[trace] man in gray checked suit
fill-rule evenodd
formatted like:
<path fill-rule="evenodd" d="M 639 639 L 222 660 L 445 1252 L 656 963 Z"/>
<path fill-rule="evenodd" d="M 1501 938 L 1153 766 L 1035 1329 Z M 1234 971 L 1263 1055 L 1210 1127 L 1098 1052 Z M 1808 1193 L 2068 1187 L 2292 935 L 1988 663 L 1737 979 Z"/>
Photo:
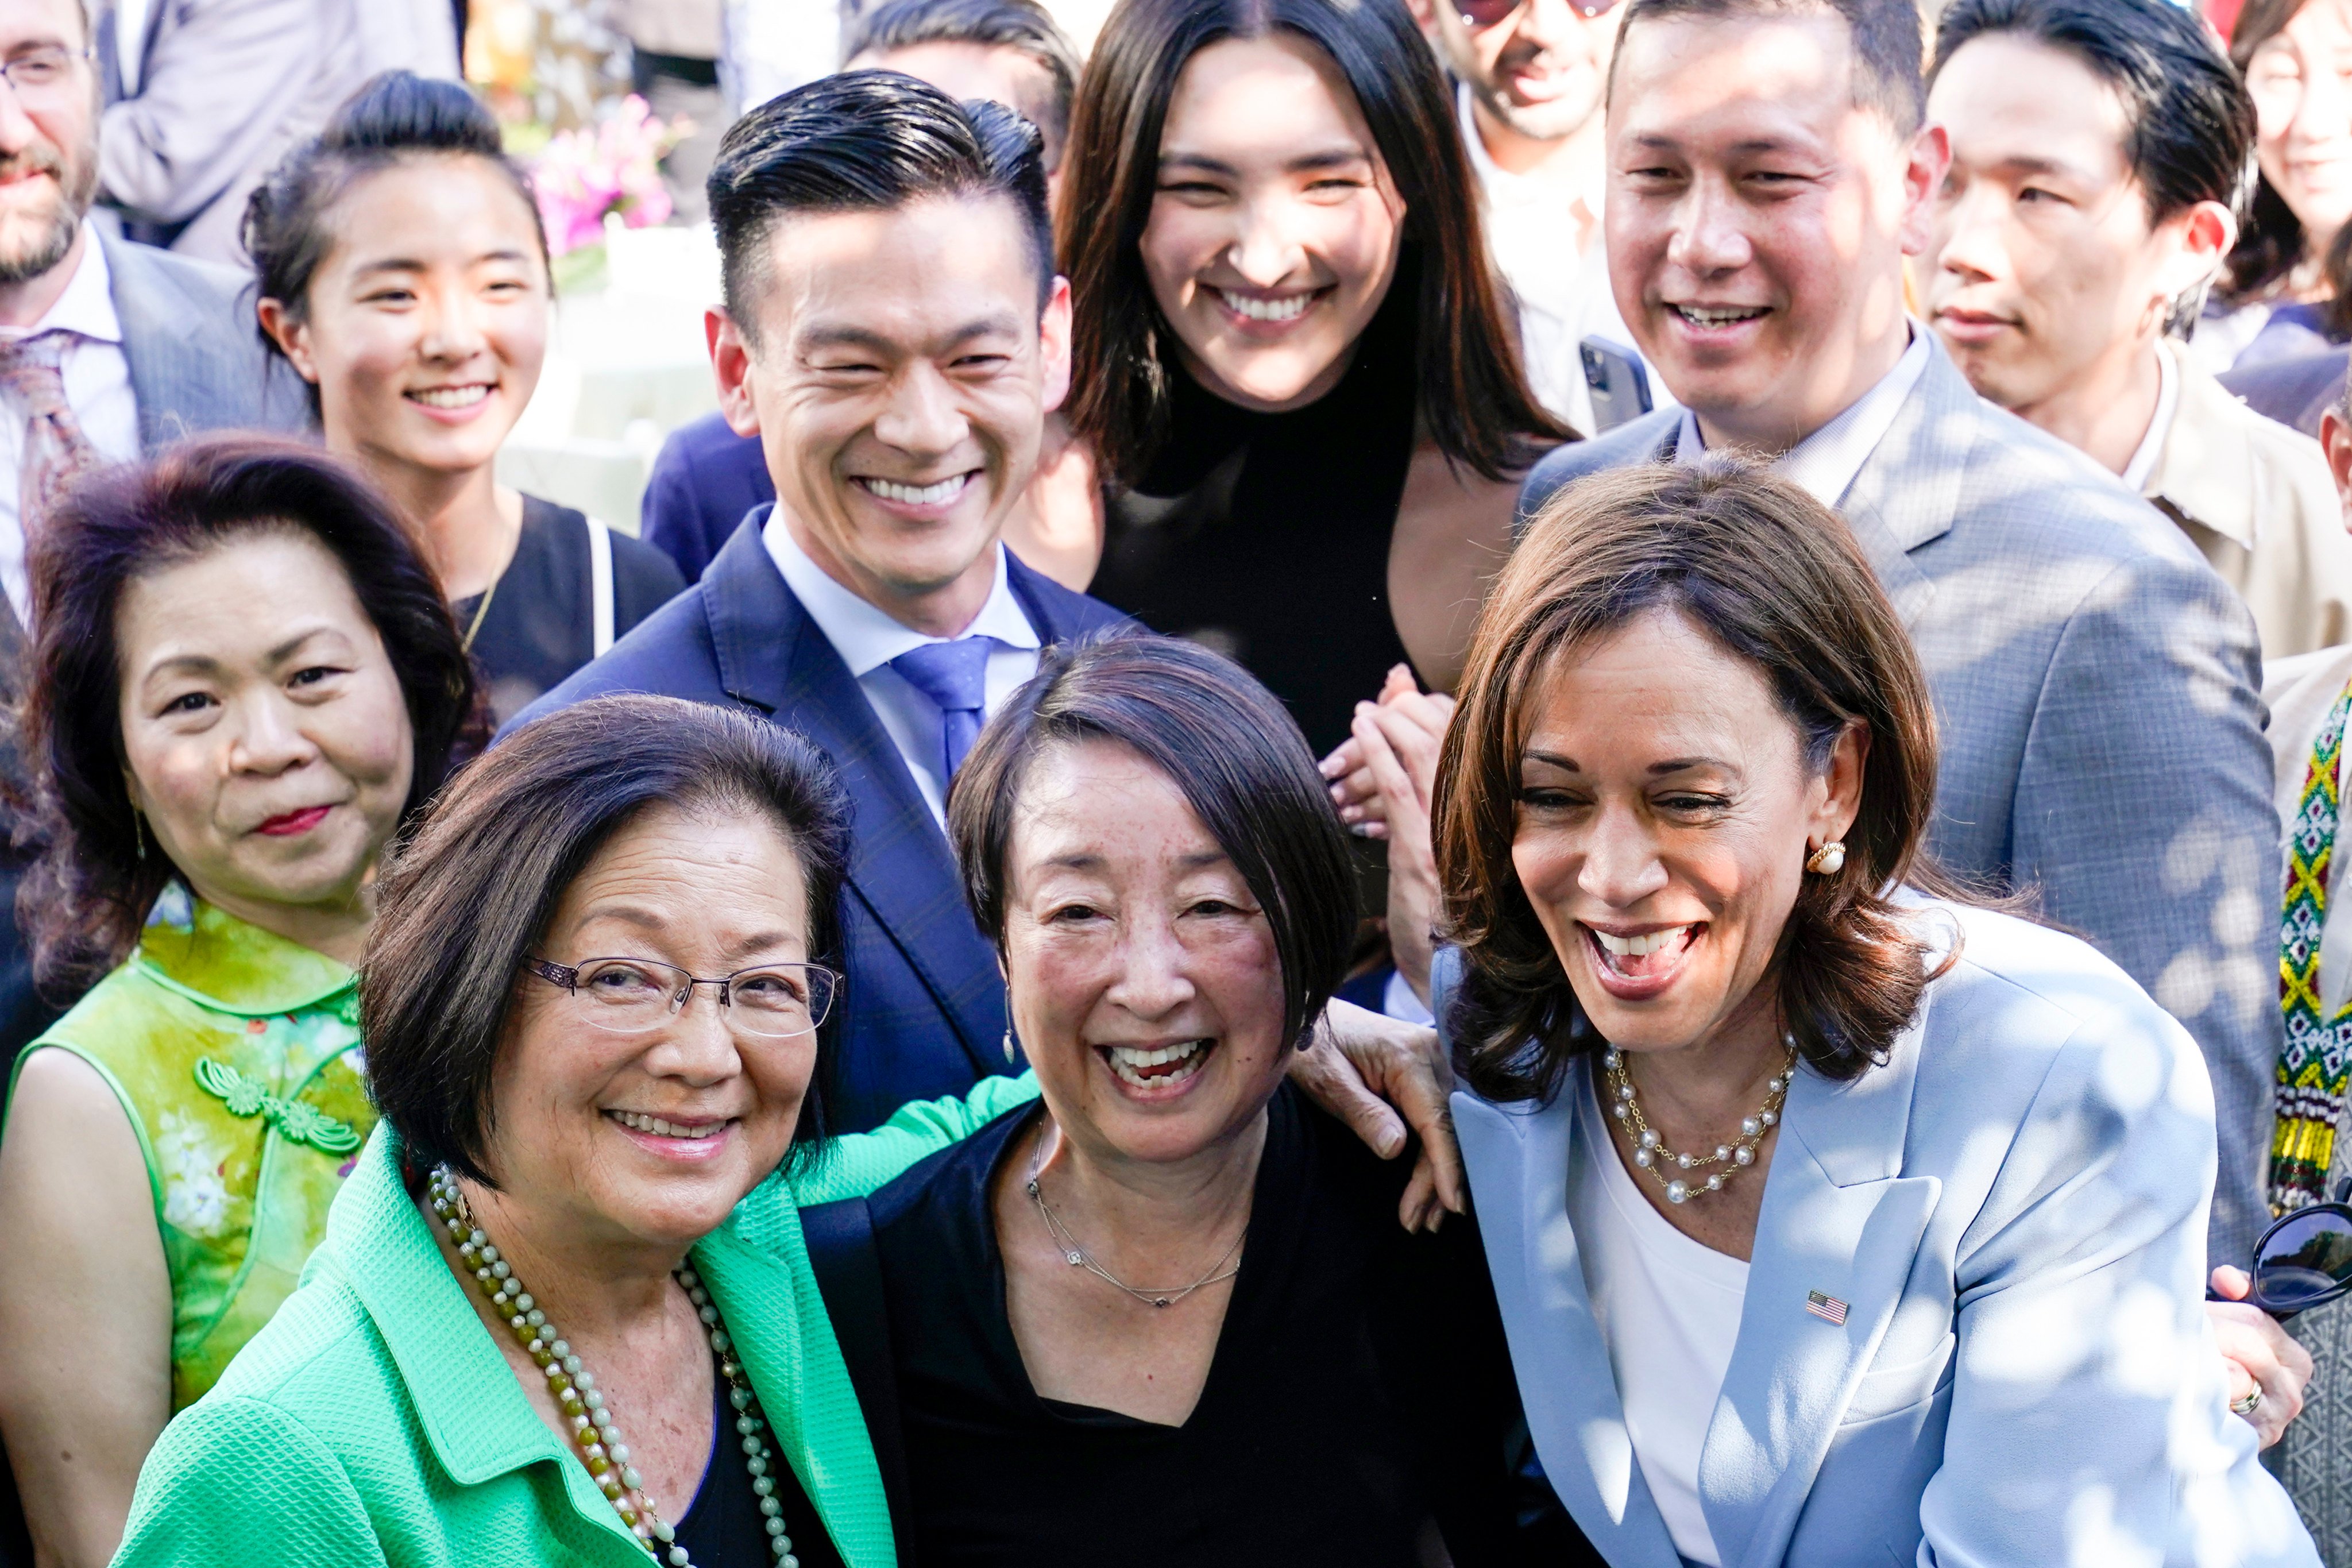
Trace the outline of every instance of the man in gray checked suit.
<path fill-rule="evenodd" d="M 1903 256 L 1921 249 L 1948 155 L 1941 129 L 1922 126 L 1919 24 L 1911 0 L 1823 0 L 1818 10 L 1747 0 L 1633 0 L 1623 21 L 1611 98 L 1606 233 L 1619 306 L 1652 367 L 1684 405 L 1553 453 L 1527 481 L 1523 515 L 1580 475 L 1629 462 L 1687 460 L 1702 448 L 1738 448 L 1765 458 L 1845 516 L 1917 643 L 1938 710 L 1944 753 L 1932 849 L 1947 868 L 2000 889 L 2032 889 L 2046 917 L 2089 937 L 2189 1026 L 2207 1057 L 2220 1114 L 2220 1173 L 2208 1240 L 2213 1263 L 2243 1263 L 2267 1213 L 2263 1189 L 2281 1026 L 2276 996 L 2277 837 L 2252 619 L 2168 521 L 2073 450 L 1982 400 L 1904 306 Z M 1733 72 L 1677 70 L 1718 29 L 1734 29 Z"/>

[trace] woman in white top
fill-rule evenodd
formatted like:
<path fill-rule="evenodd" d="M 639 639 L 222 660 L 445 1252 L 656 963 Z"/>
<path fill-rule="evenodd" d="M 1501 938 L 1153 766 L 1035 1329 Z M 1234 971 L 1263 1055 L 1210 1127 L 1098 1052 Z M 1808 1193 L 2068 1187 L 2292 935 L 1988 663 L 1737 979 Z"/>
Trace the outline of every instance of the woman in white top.
<path fill-rule="evenodd" d="M 1929 697 L 1900 623 L 1842 523 L 1797 488 L 1759 471 L 1714 460 L 1597 476 L 1567 489 L 1535 520 L 1485 607 L 1433 799 L 1438 866 L 1458 947 L 1440 963 L 1438 1001 L 1472 1089 L 1455 1097 L 1457 1125 L 1535 1447 L 1560 1500 L 1612 1563 L 2316 1564 L 2313 1545 L 2228 1399 L 2200 1299 L 2216 1141 L 2210 1089 L 2194 1042 L 2121 971 L 2074 938 L 1929 892 L 1918 849 L 1932 806 L 1937 748 Z"/>

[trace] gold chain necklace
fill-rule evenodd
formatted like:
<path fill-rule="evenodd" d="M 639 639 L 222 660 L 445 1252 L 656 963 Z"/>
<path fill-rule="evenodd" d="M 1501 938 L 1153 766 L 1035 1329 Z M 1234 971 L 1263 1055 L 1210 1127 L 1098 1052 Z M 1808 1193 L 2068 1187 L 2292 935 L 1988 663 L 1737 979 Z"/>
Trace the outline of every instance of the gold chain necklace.
<path fill-rule="evenodd" d="M 1719 1192 L 1731 1178 L 1754 1163 L 1759 1142 L 1780 1119 L 1798 1060 L 1793 1037 L 1783 1035 L 1787 1054 L 1781 1071 L 1767 1081 L 1768 1094 L 1762 1108 L 1742 1121 L 1740 1137 L 1733 1143 L 1718 1144 L 1711 1155 L 1672 1152 L 1645 1120 L 1622 1053 L 1612 1046 L 1605 1049 L 1602 1059 L 1612 1096 L 1612 1114 L 1627 1124 L 1635 1136 L 1634 1163 L 1664 1183 L 1667 1201 L 1678 1205 L 1703 1194 Z M 1695 1186 L 1679 1173 L 1707 1171 L 1704 1182 Z"/>

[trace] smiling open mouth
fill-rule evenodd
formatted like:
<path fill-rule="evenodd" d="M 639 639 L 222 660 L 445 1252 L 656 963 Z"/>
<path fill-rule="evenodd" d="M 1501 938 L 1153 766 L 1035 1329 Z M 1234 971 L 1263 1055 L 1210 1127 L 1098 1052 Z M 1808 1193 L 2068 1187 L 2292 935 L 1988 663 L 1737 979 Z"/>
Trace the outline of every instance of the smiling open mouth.
<path fill-rule="evenodd" d="M 1621 935 L 1585 926 L 1601 966 L 1612 974 L 1630 980 L 1661 979 L 1678 968 L 1705 925 L 1695 922 L 1643 933 Z"/>
<path fill-rule="evenodd" d="M 732 1125 L 731 1121 L 723 1120 L 697 1124 L 677 1123 L 659 1117 L 630 1111 L 607 1110 L 604 1114 L 628 1129 L 654 1136 L 698 1141 L 714 1136 Z"/>
<path fill-rule="evenodd" d="M 861 478 L 855 481 L 878 499 L 903 505 L 932 506 L 944 504 L 957 498 L 972 479 L 975 474 L 968 472 L 927 485 L 918 486 L 881 479 Z"/>
<path fill-rule="evenodd" d="M 1766 307 L 1706 307 L 1685 304 L 1668 304 L 1667 309 L 1693 325 L 1704 328 L 1717 328 L 1734 325 L 1759 319 L 1769 312 Z"/>
<path fill-rule="evenodd" d="M 488 384 L 473 384 L 409 392 L 404 395 L 408 399 L 436 409 L 452 410 L 471 407 L 486 400 L 493 389 Z"/>
<path fill-rule="evenodd" d="M 1097 1047 L 1115 1075 L 1124 1082 L 1139 1088 L 1164 1089 L 1181 1084 L 1196 1075 L 1218 1044 L 1215 1039 L 1204 1038 L 1181 1042 L 1164 1047 L 1147 1049 L 1118 1046 Z"/>
<path fill-rule="evenodd" d="M 1322 290 L 1315 290 L 1277 298 L 1264 298 L 1221 289 L 1215 290 L 1227 310 L 1248 320 L 1277 323 L 1296 321 L 1312 303 Z"/>

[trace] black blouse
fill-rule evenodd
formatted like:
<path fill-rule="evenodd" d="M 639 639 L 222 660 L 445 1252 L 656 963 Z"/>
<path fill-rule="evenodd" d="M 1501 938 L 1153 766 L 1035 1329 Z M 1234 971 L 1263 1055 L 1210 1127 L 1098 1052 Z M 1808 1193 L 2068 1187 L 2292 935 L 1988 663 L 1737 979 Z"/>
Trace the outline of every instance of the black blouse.
<path fill-rule="evenodd" d="M 685 1513 L 673 1522 L 677 1544 L 687 1547 L 693 1568 L 773 1568 L 777 1563 L 734 1423 L 738 1415 L 729 1400 L 730 1384 L 714 1370 L 715 1434 L 713 1448 L 698 1487 Z M 841 1558 L 771 1430 L 766 1436 L 772 1457 L 769 1472 L 792 1549 L 803 1568 L 845 1568 Z"/>
<path fill-rule="evenodd" d="M 482 616 L 470 647 L 499 722 L 503 722 L 593 658 L 593 605 L 588 521 L 583 512 L 525 495 L 521 529 L 514 556 L 492 589 L 487 613 L 478 595 L 452 605 L 461 631 Z M 684 588 L 684 579 L 666 553 L 616 531 L 611 532 L 614 636 L 616 639 Z"/>
<path fill-rule="evenodd" d="M 1160 632 L 1199 640 L 1238 660 L 1287 704 L 1318 757 L 1347 738 L 1355 703 L 1375 698 L 1390 668 L 1409 658 L 1395 628 L 1388 585 L 1390 546 L 1415 443 L 1418 268 L 1407 249 L 1384 302 L 1360 339 L 1344 377 L 1315 404 L 1278 415 L 1247 411 L 1204 390 L 1177 363 L 1167 367 L 1171 408 L 1167 440 L 1135 489 L 1109 500 L 1103 560 L 1088 591 Z"/>
<path fill-rule="evenodd" d="M 1407 1568 L 1421 1562 L 1433 1524 L 1459 1568 L 1496 1562 L 1597 1563 L 1572 1530 L 1522 1532 L 1514 1521 L 1517 1402 L 1475 1228 L 1457 1215 L 1435 1237 L 1408 1237 L 1395 1216 L 1410 1161 L 1384 1163 L 1286 1086 L 1276 1096 L 1239 1273 L 1199 1404 L 1181 1427 L 1039 1397 L 1030 1383 L 1009 1322 L 990 1196 L 993 1175 L 1039 1111 L 1014 1112 L 915 1168 L 870 1200 L 903 1437 L 914 1557 L 920 1563 L 1192 1568 L 1254 1564 Z"/>

